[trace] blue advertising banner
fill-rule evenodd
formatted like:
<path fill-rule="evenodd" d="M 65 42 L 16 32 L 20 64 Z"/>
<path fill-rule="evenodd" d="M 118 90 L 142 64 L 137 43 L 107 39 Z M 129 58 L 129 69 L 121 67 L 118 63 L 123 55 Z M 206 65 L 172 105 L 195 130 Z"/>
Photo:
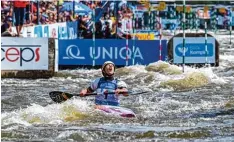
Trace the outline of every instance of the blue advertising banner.
<path fill-rule="evenodd" d="M 43 37 L 42 28 L 42 26 L 35 26 L 34 29 L 34 37 Z"/>
<path fill-rule="evenodd" d="M 49 25 L 38 25 L 34 27 L 34 37 L 49 37 Z"/>
<path fill-rule="evenodd" d="M 78 22 L 76 21 L 74 22 L 67 22 L 67 29 L 68 35 L 68 39 L 76 39 L 77 38 L 78 28 Z"/>
<path fill-rule="evenodd" d="M 61 39 L 68 39 L 68 28 L 66 23 L 66 26 L 58 26 L 58 38 Z"/>
<path fill-rule="evenodd" d="M 52 38 L 67 39 L 75 39 L 77 38 L 78 28 L 78 23 L 76 20 L 75 22 L 59 23 L 44 25 L 38 25 L 33 28 L 33 37 L 48 37 Z M 54 32 L 56 33 L 53 33 Z M 57 35 L 59 36 L 56 36 Z"/>
<path fill-rule="evenodd" d="M 215 63 L 215 39 L 212 37 L 208 37 L 207 40 L 207 53 L 206 50 L 205 38 L 201 37 L 189 37 L 185 39 L 185 63 Z M 181 37 L 175 37 L 173 40 L 173 55 L 174 63 L 183 63 L 183 38 Z"/>
<path fill-rule="evenodd" d="M 45 25 L 47 26 L 44 26 L 44 32 L 43 37 L 49 37 L 49 26 Z"/>
<path fill-rule="evenodd" d="M 88 39 L 81 40 L 77 39 L 77 40 L 58 40 L 59 60 L 59 65 L 93 65 L 93 61 L 95 61 L 95 65 L 101 65 L 108 60 L 113 61 L 117 65 L 126 65 L 126 40 L 114 40 L 100 39 L 95 41 L 95 48 L 93 48 L 93 41 Z M 138 40 L 134 41 L 129 39 L 128 52 L 128 65 L 132 65 L 133 61 L 133 57 L 135 57 L 134 63 L 137 64 L 146 65 L 150 63 L 155 62 L 159 60 L 159 40 L 147 40 L 149 41 L 142 40 Z M 162 39 L 162 60 L 165 60 L 167 53 L 167 41 Z M 133 43 L 134 43 L 135 48 L 133 52 Z"/>

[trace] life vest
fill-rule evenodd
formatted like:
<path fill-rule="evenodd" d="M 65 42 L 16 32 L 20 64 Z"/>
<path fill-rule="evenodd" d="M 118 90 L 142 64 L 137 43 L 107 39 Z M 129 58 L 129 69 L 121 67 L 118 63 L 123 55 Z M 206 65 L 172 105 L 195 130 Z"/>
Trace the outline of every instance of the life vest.
<path fill-rule="evenodd" d="M 96 95 L 95 100 L 95 104 L 102 105 L 108 105 L 117 106 L 119 105 L 119 101 L 118 96 L 117 96 L 114 94 L 104 94 L 105 89 L 106 90 L 110 92 L 112 92 L 116 90 L 117 88 L 117 81 L 118 83 L 117 79 L 110 80 L 106 80 L 103 76 L 99 81 L 97 87 L 97 91 L 98 95 Z"/>

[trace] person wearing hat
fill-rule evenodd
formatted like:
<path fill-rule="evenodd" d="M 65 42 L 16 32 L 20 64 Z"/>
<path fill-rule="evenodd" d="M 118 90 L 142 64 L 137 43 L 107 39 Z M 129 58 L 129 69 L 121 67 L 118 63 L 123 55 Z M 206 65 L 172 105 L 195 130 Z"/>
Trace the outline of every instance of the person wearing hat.
<path fill-rule="evenodd" d="M 125 82 L 118 80 L 115 77 L 114 79 L 115 68 L 116 68 L 114 63 L 110 61 L 106 61 L 102 66 L 102 69 L 101 67 L 103 77 L 98 78 L 92 81 L 90 86 L 86 89 L 81 90 L 80 95 L 80 96 L 84 96 L 88 93 L 92 93 L 92 92 L 96 91 L 98 95 L 96 95 L 95 100 L 95 104 L 98 105 L 107 105 L 118 106 L 119 104 L 119 98 L 118 98 L 120 94 L 125 95 L 123 96 L 128 96 L 127 91 L 127 86 Z M 109 92 L 114 92 L 114 95 L 113 93 L 109 94 L 107 93 Z"/>
<path fill-rule="evenodd" d="M 15 36 L 15 35 L 12 31 L 12 17 L 8 16 L 5 21 L 4 24 L 1 25 L 1 36 L 9 36 L 7 37 L 11 36 Z"/>

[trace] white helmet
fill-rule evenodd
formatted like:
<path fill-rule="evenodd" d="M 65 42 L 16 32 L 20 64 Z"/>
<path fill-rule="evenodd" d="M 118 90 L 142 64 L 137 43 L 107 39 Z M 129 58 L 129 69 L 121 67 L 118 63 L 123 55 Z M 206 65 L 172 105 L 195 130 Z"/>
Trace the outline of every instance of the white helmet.
<path fill-rule="evenodd" d="M 112 64 L 114 66 L 114 70 L 115 72 L 115 68 L 116 68 L 114 63 L 111 61 L 105 61 L 107 62 L 103 62 L 105 63 L 103 64 L 101 69 L 102 71 L 103 76 L 106 77 L 111 77 L 115 74 L 114 73 L 111 75 L 107 75 L 106 71 L 105 73 L 105 68 L 108 64 Z"/>

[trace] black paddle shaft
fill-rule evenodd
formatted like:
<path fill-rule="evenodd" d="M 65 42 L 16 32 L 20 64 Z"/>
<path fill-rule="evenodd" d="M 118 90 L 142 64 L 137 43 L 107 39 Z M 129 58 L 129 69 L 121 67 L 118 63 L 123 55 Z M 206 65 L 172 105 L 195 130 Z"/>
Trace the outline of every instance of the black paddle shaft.
<path fill-rule="evenodd" d="M 80 94 L 72 94 L 65 92 L 57 91 L 53 91 L 49 93 L 50 98 L 55 102 L 60 103 L 66 101 L 68 99 L 69 99 L 74 96 L 78 96 L 83 97 L 79 95 L 82 95 Z M 110 94 L 115 94 L 115 92 L 105 92 L 107 93 L 103 93 L 105 94 L 105 98 L 107 99 L 107 95 Z M 86 94 L 84 95 L 86 96 L 97 95 L 97 93 L 88 93 Z"/>
<path fill-rule="evenodd" d="M 79 95 L 82 95 L 80 94 L 72 94 L 65 92 L 57 91 L 53 91 L 49 93 L 50 98 L 55 102 L 60 103 L 66 101 L 68 99 L 69 99 L 74 96 L 78 96 L 83 97 Z M 147 91 L 143 92 L 139 92 L 131 94 L 131 95 L 135 95 L 147 93 L 149 92 Z M 115 92 L 108 92 L 104 93 L 105 95 L 105 99 L 107 99 L 107 95 L 110 94 L 115 94 Z M 97 93 L 88 93 L 86 94 L 84 95 L 86 96 L 97 95 Z M 130 92 L 121 92 L 124 93 L 132 93 Z"/>

